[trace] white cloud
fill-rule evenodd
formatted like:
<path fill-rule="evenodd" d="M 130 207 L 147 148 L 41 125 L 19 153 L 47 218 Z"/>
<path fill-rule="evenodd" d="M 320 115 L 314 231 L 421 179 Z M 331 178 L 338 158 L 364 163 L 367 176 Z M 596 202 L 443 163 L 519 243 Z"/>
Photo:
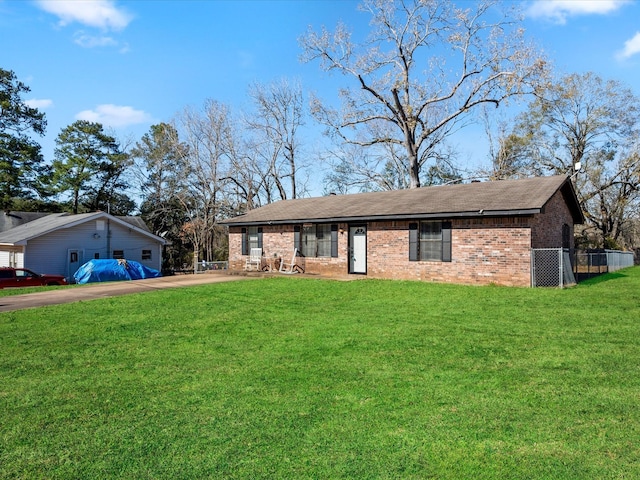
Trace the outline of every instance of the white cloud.
<path fill-rule="evenodd" d="M 30 107 L 33 108 L 41 109 L 45 109 L 52 106 L 53 105 L 53 101 L 49 99 L 37 99 L 33 99 L 25 100 L 25 104 Z"/>
<path fill-rule="evenodd" d="M 63 26 L 76 22 L 87 26 L 99 28 L 106 30 L 122 30 L 129 24 L 133 17 L 123 9 L 117 7 L 113 0 L 37 0 L 37 5 L 42 9 L 58 17 L 60 25 Z"/>
<path fill-rule="evenodd" d="M 115 128 L 144 123 L 152 121 L 151 116 L 143 111 L 135 109 L 129 106 L 121 106 L 110 104 L 99 105 L 93 110 L 87 110 L 79 112 L 75 117 L 77 119 L 100 123 L 106 126 L 114 127 Z"/>
<path fill-rule="evenodd" d="M 87 34 L 83 31 L 79 31 L 74 34 L 74 43 L 86 48 L 114 46 L 118 45 L 118 42 L 111 37 L 105 36 L 95 36 Z"/>
<path fill-rule="evenodd" d="M 553 21 L 559 24 L 565 24 L 568 17 L 580 15 L 589 15 L 594 14 L 598 15 L 607 14 L 619 9 L 624 5 L 630 2 L 630 0 L 535 0 L 527 10 L 527 14 L 534 18 L 541 18 Z"/>
<path fill-rule="evenodd" d="M 617 57 L 620 60 L 628 59 L 630 57 L 636 54 L 640 53 L 640 32 L 637 32 L 633 37 L 625 42 L 624 47 L 622 51 L 618 52 Z"/>

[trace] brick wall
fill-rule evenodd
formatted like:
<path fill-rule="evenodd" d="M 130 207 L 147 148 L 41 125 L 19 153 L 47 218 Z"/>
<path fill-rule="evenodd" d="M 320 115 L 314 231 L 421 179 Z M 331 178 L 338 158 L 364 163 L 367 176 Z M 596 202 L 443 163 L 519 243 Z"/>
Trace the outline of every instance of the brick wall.
<path fill-rule="evenodd" d="M 456 219 L 452 223 L 452 262 L 430 262 L 426 261 L 410 262 L 408 258 L 408 221 L 369 223 L 367 234 L 367 276 L 379 278 L 404 279 L 472 284 L 497 284 L 526 286 L 530 285 L 530 251 L 531 239 L 530 218 L 516 219 L 507 218 L 497 219 Z M 348 271 L 348 224 L 340 224 L 338 236 L 338 258 L 307 258 L 303 260 L 306 272 L 327 275 L 346 275 Z M 294 237 L 293 226 L 264 226 L 263 231 L 263 249 L 265 258 L 283 255 L 288 262 L 293 251 Z M 241 255 L 241 228 L 231 227 L 229 236 L 230 270 L 243 270 L 246 257 Z"/>
<path fill-rule="evenodd" d="M 298 259 L 304 266 L 306 272 L 327 275 L 346 275 L 348 271 L 348 228 L 346 224 L 340 224 L 338 236 L 338 258 L 310 258 Z M 294 225 L 288 225 L 268 226 L 263 226 L 263 256 L 270 261 L 274 258 L 283 258 L 287 264 L 291 261 L 294 247 Z M 241 255 L 242 249 L 242 229 L 238 227 L 229 227 L 229 270 L 243 270 L 247 256 Z"/>
<path fill-rule="evenodd" d="M 542 214 L 520 217 L 452 219 L 452 262 L 409 261 L 409 221 L 368 222 L 367 230 L 367 273 L 369 277 L 472 284 L 496 284 L 514 286 L 530 286 L 530 248 L 562 247 L 562 224 L 570 225 L 570 238 L 573 243 L 573 227 L 571 215 L 560 191 L 547 203 Z M 348 223 L 338 225 L 338 258 L 305 258 L 303 261 L 306 273 L 330 275 L 347 275 L 349 267 Z M 263 249 L 265 257 L 282 256 L 289 262 L 294 246 L 294 225 L 278 226 L 265 225 L 263 229 Z M 240 270 L 244 268 L 245 258 L 241 254 L 241 228 L 231 226 L 229 237 L 230 269 Z"/>
<path fill-rule="evenodd" d="M 574 235 L 573 218 L 561 192 L 559 190 L 549 201 L 544 207 L 542 214 L 536 215 L 532 225 L 532 248 L 563 248 L 562 229 L 564 224 L 569 225 L 569 234 L 570 248 L 574 248 Z"/>
<path fill-rule="evenodd" d="M 452 220 L 452 262 L 424 261 L 408 261 L 408 245 L 409 241 L 408 222 L 392 222 L 370 225 L 368 232 L 368 275 L 372 277 L 470 284 L 489 284 L 494 283 L 503 285 L 530 286 L 530 218 L 514 219 L 481 218 Z"/>

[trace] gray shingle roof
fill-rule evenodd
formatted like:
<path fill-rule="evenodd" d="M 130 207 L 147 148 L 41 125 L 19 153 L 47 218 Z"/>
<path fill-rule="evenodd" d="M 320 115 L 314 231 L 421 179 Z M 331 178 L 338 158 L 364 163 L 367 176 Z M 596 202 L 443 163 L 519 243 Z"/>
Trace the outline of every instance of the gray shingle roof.
<path fill-rule="evenodd" d="M 78 214 L 60 213 L 50 214 L 23 224 L 0 233 L 0 244 L 7 244 L 12 245 L 19 244 L 62 228 L 68 228 L 94 219 L 105 218 L 110 218 L 115 221 L 125 223 L 138 230 L 145 235 L 154 237 L 164 244 L 165 240 L 150 233 L 147 228 L 143 228 L 137 224 L 137 221 L 131 221 L 131 217 L 115 217 L 102 212 L 94 212 L 92 213 Z"/>
<path fill-rule="evenodd" d="M 426 187 L 415 189 L 331 196 L 280 201 L 258 208 L 240 216 L 221 222 L 228 225 L 282 224 L 296 222 L 328 222 L 403 219 L 414 218 L 446 218 L 466 216 L 515 215 L 527 215 L 541 212 L 545 205 L 558 190 L 562 191 L 573 214 L 575 223 L 580 223 L 584 220 L 571 183 L 565 175 L 522 179 Z"/>
<path fill-rule="evenodd" d="M 2 232 L 45 216 L 50 215 L 50 213 L 42 212 L 33 212 L 12 211 L 8 212 L 4 212 L 0 213 L 0 232 Z"/>

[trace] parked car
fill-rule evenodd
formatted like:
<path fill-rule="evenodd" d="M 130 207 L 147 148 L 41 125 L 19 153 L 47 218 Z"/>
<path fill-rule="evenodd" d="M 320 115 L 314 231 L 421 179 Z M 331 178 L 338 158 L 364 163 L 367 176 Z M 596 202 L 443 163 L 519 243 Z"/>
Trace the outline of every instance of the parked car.
<path fill-rule="evenodd" d="M 2 267 L 0 270 L 0 288 L 15 287 L 49 286 L 52 285 L 67 285 L 68 283 L 63 275 L 38 274 L 28 269 L 20 268 Z"/>

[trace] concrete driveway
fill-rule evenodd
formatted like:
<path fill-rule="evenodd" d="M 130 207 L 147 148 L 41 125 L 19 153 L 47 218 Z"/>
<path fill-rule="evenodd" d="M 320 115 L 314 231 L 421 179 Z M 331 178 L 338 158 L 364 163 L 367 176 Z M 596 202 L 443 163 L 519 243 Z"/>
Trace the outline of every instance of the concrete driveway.
<path fill-rule="evenodd" d="M 57 304 L 69 303 L 136 293 L 161 289 L 215 283 L 245 280 L 252 277 L 217 273 L 209 274 L 200 274 L 180 275 L 141 280 L 103 283 L 95 283 L 77 286 L 69 289 L 45 290 L 41 292 L 19 295 L 0 297 L 0 312 L 5 312 Z"/>

